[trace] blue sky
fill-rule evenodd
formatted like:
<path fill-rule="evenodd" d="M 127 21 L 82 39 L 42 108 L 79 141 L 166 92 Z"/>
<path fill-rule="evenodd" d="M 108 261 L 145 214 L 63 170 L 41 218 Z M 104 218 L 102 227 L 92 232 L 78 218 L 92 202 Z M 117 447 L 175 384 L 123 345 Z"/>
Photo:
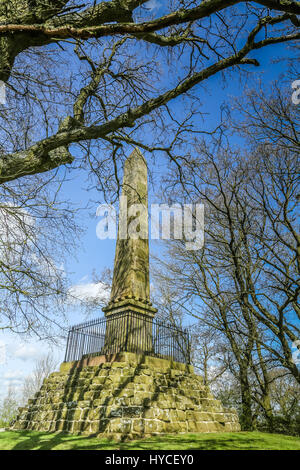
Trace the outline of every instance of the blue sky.
<path fill-rule="evenodd" d="M 97 203 L 82 214 L 83 223 L 86 229 L 75 256 L 69 259 L 67 268 L 71 273 L 72 284 L 87 289 L 93 289 L 92 271 L 96 271 L 99 275 L 105 267 L 113 268 L 115 241 L 111 240 L 99 240 L 96 236 L 96 230 L 97 220 L 96 213 Z M 0 399 L 5 397 L 9 384 L 19 390 L 25 377 L 31 373 L 37 359 L 52 349 L 46 342 L 42 342 L 35 339 L 25 340 L 8 333 L 1 333 L 0 338 Z M 220 106 L 224 103 L 230 106 L 233 97 L 242 95 L 244 91 L 244 84 L 240 83 L 237 75 L 230 74 L 230 78 L 225 85 L 221 81 L 221 75 L 216 75 L 208 80 L 206 84 L 207 89 L 205 94 L 202 98 L 203 106 L 202 111 L 206 113 L 204 122 L 201 124 L 205 130 L 211 129 L 218 125 L 220 120 Z M 284 63 L 275 64 L 271 63 L 275 57 L 284 55 L 285 45 L 266 48 L 262 51 L 256 51 L 254 55 L 261 63 L 260 68 L 248 67 L 252 74 L 249 85 L 259 79 L 266 86 L 281 75 L 284 67 Z M 94 190 L 87 192 L 86 187 L 85 174 L 80 171 L 72 174 L 72 180 L 64 185 L 61 196 L 63 200 L 64 194 L 77 205 L 83 208 L 91 199 L 100 201 L 98 193 Z M 84 312 L 74 305 L 69 308 L 68 317 L 70 323 L 77 323 L 85 319 Z M 158 175 L 163 172 L 165 163 L 163 159 L 154 166 L 149 162 L 150 169 Z M 60 348 L 54 348 L 53 352 L 58 364 L 63 361 L 64 345 Z M 149 192 L 149 203 L 156 201 L 156 191 L 151 188 Z M 150 241 L 150 250 L 157 250 L 157 243 Z M 100 308 L 94 316 L 103 316 Z M 203 94 L 203 90 L 199 87 L 197 91 Z M 178 113 L 181 108 L 178 104 Z"/>

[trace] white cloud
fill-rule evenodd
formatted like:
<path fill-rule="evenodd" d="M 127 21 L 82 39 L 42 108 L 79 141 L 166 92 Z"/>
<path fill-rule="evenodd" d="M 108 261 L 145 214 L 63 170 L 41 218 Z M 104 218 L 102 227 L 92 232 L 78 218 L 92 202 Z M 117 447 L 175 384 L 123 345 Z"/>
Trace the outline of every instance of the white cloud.
<path fill-rule="evenodd" d="M 158 9 L 160 6 L 160 2 L 156 0 L 149 0 L 146 4 L 146 8 L 151 11 Z"/>
<path fill-rule="evenodd" d="M 81 301 L 92 302 L 98 301 L 101 302 L 107 302 L 109 299 L 109 294 L 110 294 L 108 286 L 101 282 L 96 283 L 86 283 L 78 284 L 73 286 L 69 289 L 70 299 L 71 303 L 76 303 L 77 300 Z"/>
<path fill-rule="evenodd" d="M 0 336 L 0 342 L 5 346 L 6 360 L 0 363 L 0 402 L 7 396 L 8 390 L 12 389 L 21 394 L 25 378 L 32 374 L 36 364 L 37 360 L 49 353 L 53 355 L 58 364 L 63 360 L 64 354 L 64 348 L 50 346 L 47 342 L 29 338 L 27 340 L 21 339 L 15 335 L 9 332 L 3 332 Z"/>
<path fill-rule="evenodd" d="M 10 369 L 3 373 L 3 379 L 7 379 L 11 382 L 17 382 L 22 381 L 25 375 L 26 375 L 24 371 L 20 370 L 14 370 Z"/>
<path fill-rule="evenodd" d="M 16 399 L 18 399 L 19 394 L 23 393 L 22 392 L 23 386 L 23 378 L 19 378 L 21 379 L 15 379 L 5 380 L 3 385 L 3 389 L 1 391 L 0 399 L 3 398 L 8 395 L 7 394 L 9 390 L 13 392 Z M 7 393 L 2 393 L 5 392 Z"/>
<path fill-rule="evenodd" d="M 36 347 L 32 345 L 28 344 L 20 344 L 17 349 L 13 352 L 13 356 L 24 361 L 35 359 L 40 355 L 41 351 Z"/>

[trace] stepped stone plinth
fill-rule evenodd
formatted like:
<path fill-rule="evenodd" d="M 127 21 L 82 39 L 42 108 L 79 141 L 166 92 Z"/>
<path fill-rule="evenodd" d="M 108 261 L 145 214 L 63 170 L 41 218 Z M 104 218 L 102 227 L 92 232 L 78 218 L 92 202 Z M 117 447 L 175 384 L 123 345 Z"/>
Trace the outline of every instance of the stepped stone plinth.
<path fill-rule="evenodd" d="M 112 437 L 116 439 L 133 438 L 169 433 L 240 431 L 236 410 L 224 408 L 219 400 L 215 400 L 203 382 L 202 378 L 194 373 L 193 367 L 167 360 L 129 353 L 122 353 L 113 358 L 112 362 L 102 362 L 97 358 L 90 358 L 90 365 L 78 362 L 61 364 L 60 372 L 52 373 L 44 382 L 40 390 L 25 408 L 21 409 L 13 429 L 22 429 L 51 432 L 63 431 L 75 434 L 96 435 L 100 437 Z"/>

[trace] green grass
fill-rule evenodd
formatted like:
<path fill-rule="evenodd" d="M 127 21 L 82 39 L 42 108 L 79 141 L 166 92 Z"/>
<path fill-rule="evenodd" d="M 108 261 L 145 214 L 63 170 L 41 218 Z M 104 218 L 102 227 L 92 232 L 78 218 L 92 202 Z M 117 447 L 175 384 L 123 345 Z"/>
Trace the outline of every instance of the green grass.
<path fill-rule="evenodd" d="M 279 434 L 271 434 L 254 432 L 195 434 L 171 435 L 160 436 L 121 443 L 106 439 L 99 439 L 95 437 L 77 436 L 60 433 L 54 433 L 50 434 L 42 432 L 24 431 L 7 431 L 0 433 L 0 450 L 110 450 L 300 450 L 300 439 L 297 437 L 287 436 Z"/>

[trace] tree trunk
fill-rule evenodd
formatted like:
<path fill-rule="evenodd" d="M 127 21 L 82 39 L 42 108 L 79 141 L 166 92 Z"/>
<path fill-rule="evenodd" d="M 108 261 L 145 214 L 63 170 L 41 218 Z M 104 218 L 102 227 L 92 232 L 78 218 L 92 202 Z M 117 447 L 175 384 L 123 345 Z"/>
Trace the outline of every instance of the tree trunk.
<path fill-rule="evenodd" d="M 240 420 L 242 430 L 247 431 L 253 431 L 253 419 L 251 405 L 252 402 L 251 393 L 249 382 L 247 374 L 247 370 L 240 368 L 240 380 L 241 388 L 242 410 L 242 414 Z"/>

